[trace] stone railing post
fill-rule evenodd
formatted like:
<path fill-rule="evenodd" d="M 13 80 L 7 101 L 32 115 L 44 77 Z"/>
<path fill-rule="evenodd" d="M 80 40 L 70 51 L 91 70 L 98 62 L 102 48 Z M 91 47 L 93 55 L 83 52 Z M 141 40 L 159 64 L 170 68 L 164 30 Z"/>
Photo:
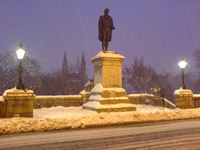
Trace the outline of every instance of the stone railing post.
<path fill-rule="evenodd" d="M 5 91 L 3 95 L 2 100 L 5 103 L 1 103 L 0 108 L 1 110 L 2 108 L 5 110 L 1 115 L 2 118 L 17 117 L 33 117 L 33 102 L 35 98 L 34 92 L 30 90 L 25 90 L 27 91 L 21 90 L 19 90 L 15 88 L 8 90 Z"/>
<path fill-rule="evenodd" d="M 193 93 L 192 91 L 187 89 L 182 89 L 182 88 L 180 89 L 175 91 L 174 94 L 176 107 L 179 108 L 183 109 L 194 108 L 193 97 Z"/>
<path fill-rule="evenodd" d="M 84 90 L 80 92 L 81 97 L 82 95 L 82 99 L 83 105 L 86 101 L 87 103 L 88 98 L 89 100 L 90 92 L 88 92 Z"/>

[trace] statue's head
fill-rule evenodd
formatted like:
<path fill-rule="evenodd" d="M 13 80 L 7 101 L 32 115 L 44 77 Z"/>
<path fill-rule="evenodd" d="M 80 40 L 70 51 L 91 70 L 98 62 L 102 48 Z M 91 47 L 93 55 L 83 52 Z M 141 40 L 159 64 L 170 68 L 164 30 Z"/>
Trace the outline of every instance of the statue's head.
<path fill-rule="evenodd" d="M 108 15 L 109 11 L 109 8 L 105 8 L 104 10 L 104 14 L 107 15 Z"/>

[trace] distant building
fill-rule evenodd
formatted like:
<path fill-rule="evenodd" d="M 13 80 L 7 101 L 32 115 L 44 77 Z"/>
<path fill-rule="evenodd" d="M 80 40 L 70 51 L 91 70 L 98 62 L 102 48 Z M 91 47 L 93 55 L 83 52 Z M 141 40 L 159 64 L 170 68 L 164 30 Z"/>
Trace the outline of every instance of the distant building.
<path fill-rule="evenodd" d="M 70 70 L 69 68 L 67 60 L 66 53 L 64 53 L 63 63 L 62 64 L 62 68 L 63 88 L 63 94 L 79 94 L 82 89 L 83 91 L 84 86 L 86 83 L 88 79 L 86 72 L 86 63 L 84 53 L 82 53 L 81 63 L 80 64 L 79 55 L 78 56 L 76 65 L 70 67 Z"/>

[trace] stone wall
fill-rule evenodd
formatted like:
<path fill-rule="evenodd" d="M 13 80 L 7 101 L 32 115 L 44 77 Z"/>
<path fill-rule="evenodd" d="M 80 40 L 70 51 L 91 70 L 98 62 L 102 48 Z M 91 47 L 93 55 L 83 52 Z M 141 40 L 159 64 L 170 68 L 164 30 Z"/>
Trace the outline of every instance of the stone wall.
<path fill-rule="evenodd" d="M 176 106 L 171 102 L 165 98 L 163 103 L 163 98 L 156 96 L 155 96 L 151 94 L 131 94 L 129 95 L 128 96 L 128 97 L 130 101 L 130 103 L 135 104 L 143 104 L 155 106 L 159 106 L 164 107 L 162 106 L 169 108 L 175 108 Z"/>
<path fill-rule="evenodd" d="M 55 95 L 49 96 L 35 96 L 35 98 L 33 101 L 33 105 L 34 109 L 38 109 L 44 107 L 45 108 L 60 106 L 68 107 L 73 106 L 82 106 L 83 104 L 83 100 L 84 94 L 80 94 L 82 95 L 61 95 L 53 96 Z M 154 96 L 155 95 L 149 94 L 129 94 L 128 97 L 131 104 L 144 104 L 156 106 L 163 106 L 163 103 L 162 98 Z M 164 99 L 164 106 L 170 108 L 175 108 L 175 105 L 166 99 Z M 6 107 L 6 102 L 0 100 L 0 102 L 2 106 L 0 110 L 0 114 L 4 114 L 5 111 L 3 106 L 5 105 Z"/>
<path fill-rule="evenodd" d="M 193 95 L 194 108 L 196 108 L 200 107 L 200 94 L 193 94 Z"/>
<path fill-rule="evenodd" d="M 0 118 L 2 118 L 6 116 L 6 107 L 7 105 L 5 101 L 2 101 L 0 100 Z M 1 97 L 0 97 L 0 99 L 4 99 Z"/>
<path fill-rule="evenodd" d="M 36 109 L 44 107 L 49 108 L 49 107 L 62 106 L 66 107 L 75 106 L 81 106 L 83 104 L 83 100 L 81 95 L 60 95 L 58 96 L 36 96 L 34 102 L 34 109 Z"/>
<path fill-rule="evenodd" d="M 38 109 L 43 107 L 50 108 L 48 107 L 62 106 L 66 107 L 75 106 L 82 106 L 83 102 L 83 97 L 80 95 L 60 95 L 58 96 L 36 96 L 34 102 L 34 109 Z M 163 101 L 161 97 L 158 97 L 151 94 L 129 94 L 128 97 L 131 104 L 143 104 L 155 106 L 159 106 L 163 107 Z M 166 99 L 164 99 L 164 107 L 171 108 L 175 108 L 176 106 L 171 102 Z"/>

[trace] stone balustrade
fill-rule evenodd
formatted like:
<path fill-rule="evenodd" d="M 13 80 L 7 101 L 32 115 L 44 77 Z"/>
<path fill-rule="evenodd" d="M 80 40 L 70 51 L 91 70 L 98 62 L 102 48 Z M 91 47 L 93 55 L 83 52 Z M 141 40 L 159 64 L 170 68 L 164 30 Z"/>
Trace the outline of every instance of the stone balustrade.
<path fill-rule="evenodd" d="M 160 97 L 159 96 L 155 96 L 152 94 L 131 94 L 129 95 L 128 96 L 128 97 L 130 101 L 130 103 L 135 104 L 143 104 L 155 106 L 159 106 L 164 107 L 162 106 L 169 108 L 175 108 L 176 106 L 171 102 L 165 98 L 164 99 Z M 164 103 L 163 101 L 164 100 Z"/>
<path fill-rule="evenodd" d="M 49 95 L 47 96 L 36 96 L 34 102 L 34 108 L 36 109 L 44 107 L 48 108 L 49 107 L 64 106 L 64 107 L 77 106 L 81 106 L 83 103 L 83 99 L 81 95 L 59 95 L 53 96 L 55 95 L 49 96 Z"/>
<path fill-rule="evenodd" d="M 194 108 L 196 108 L 200 107 L 200 94 L 193 94 L 193 95 Z"/>

